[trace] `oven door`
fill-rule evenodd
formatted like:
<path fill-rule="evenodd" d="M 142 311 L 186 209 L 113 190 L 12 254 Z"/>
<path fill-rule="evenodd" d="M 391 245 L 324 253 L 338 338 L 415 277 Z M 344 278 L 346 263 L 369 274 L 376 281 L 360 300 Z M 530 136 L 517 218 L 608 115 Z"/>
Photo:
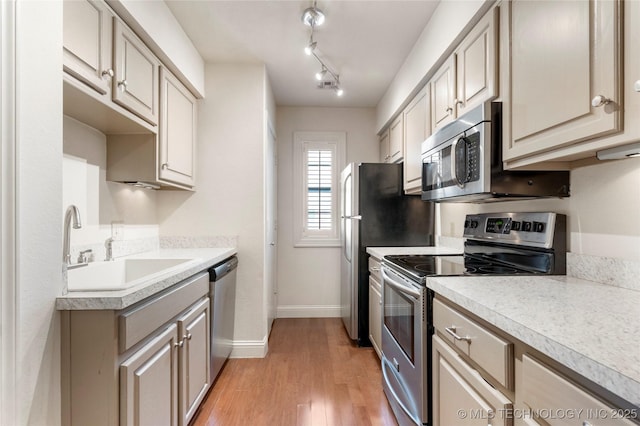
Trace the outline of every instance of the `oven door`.
<path fill-rule="evenodd" d="M 382 365 L 384 390 L 400 426 L 425 424 L 428 420 L 427 355 L 427 342 L 425 300 L 427 292 L 426 287 L 416 284 L 383 265 L 382 269 L 383 283 Z"/>

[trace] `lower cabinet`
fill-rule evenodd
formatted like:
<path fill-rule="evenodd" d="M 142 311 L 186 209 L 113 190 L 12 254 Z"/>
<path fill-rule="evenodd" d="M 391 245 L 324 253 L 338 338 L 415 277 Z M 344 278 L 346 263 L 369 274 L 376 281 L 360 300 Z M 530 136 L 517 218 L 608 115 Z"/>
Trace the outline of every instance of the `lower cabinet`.
<path fill-rule="evenodd" d="M 510 400 L 487 382 L 478 371 L 472 367 L 441 338 L 433 336 L 433 422 L 434 426 L 463 425 L 485 425 L 489 424 L 495 426 L 501 425 L 506 426 L 512 424 L 512 404 Z"/>
<path fill-rule="evenodd" d="M 368 263 L 369 271 L 369 339 L 379 358 L 381 358 L 382 326 L 382 281 L 380 268 L 381 266 L 380 260 L 370 255 Z"/>
<path fill-rule="evenodd" d="M 209 276 L 205 271 L 185 280 L 159 295 L 152 297 L 124 310 L 66 311 L 62 312 L 62 423 L 66 425 L 120 425 L 187 426 L 210 388 L 210 321 Z"/>

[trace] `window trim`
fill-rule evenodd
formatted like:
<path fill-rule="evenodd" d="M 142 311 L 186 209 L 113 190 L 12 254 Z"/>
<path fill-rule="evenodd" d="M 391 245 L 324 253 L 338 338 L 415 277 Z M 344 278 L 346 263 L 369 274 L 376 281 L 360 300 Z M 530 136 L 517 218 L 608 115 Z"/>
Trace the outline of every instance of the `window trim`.
<path fill-rule="evenodd" d="M 294 247 L 341 247 L 339 214 L 340 206 L 340 173 L 345 166 L 346 150 L 346 132 L 305 132 L 294 132 L 293 147 L 293 187 L 294 195 L 293 200 L 294 204 L 293 209 L 294 218 L 293 222 L 294 232 Z M 327 145 L 334 146 L 335 158 L 332 173 L 332 186 L 335 190 L 332 195 L 333 229 L 332 233 L 321 232 L 316 235 L 310 235 L 306 233 L 306 227 L 307 219 L 305 215 L 305 206 L 307 191 L 304 184 L 306 180 L 305 176 L 307 171 L 305 153 L 309 149 L 325 149 Z"/>

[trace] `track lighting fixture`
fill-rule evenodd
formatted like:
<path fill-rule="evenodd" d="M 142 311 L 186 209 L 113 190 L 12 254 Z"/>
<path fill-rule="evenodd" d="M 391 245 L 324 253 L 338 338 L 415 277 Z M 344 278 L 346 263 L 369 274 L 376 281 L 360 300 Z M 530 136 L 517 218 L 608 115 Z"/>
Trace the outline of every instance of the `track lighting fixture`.
<path fill-rule="evenodd" d="M 310 32 L 309 43 L 304 49 L 305 53 L 310 56 L 313 56 L 321 65 L 321 70 L 315 74 L 315 78 L 321 83 L 317 84 L 319 88 L 328 88 L 333 89 L 338 97 L 343 96 L 344 92 L 340 85 L 339 76 L 336 72 L 332 71 L 318 55 L 316 52 L 317 43 L 314 39 L 314 31 L 316 26 L 322 25 L 325 19 L 325 16 L 322 11 L 317 8 L 316 1 L 314 0 L 313 6 L 306 9 L 303 13 L 301 19 L 304 24 L 310 27 Z M 327 81 L 327 73 L 332 78 Z"/>

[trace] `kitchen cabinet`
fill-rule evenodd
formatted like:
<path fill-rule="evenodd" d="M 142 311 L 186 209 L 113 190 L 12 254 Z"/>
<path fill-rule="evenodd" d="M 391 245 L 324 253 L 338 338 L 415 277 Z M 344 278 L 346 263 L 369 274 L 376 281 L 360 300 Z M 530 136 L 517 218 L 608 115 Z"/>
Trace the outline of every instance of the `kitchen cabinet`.
<path fill-rule="evenodd" d="M 79 0 L 75 1 L 65 1 L 63 5 L 63 67 L 64 71 L 103 95 L 110 93 L 112 76 L 115 76 L 112 65 L 112 36 L 113 14 L 106 4 L 100 1 Z"/>
<path fill-rule="evenodd" d="M 446 343 L 439 336 L 433 336 L 433 424 L 437 426 L 460 425 L 481 425 L 506 426 L 512 424 L 512 418 L 510 414 L 513 408 L 511 401 L 486 381 L 478 371 L 474 369 Z"/>
<path fill-rule="evenodd" d="M 404 118 L 401 113 L 391 124 L 389 130 L 389 159 L 388 163 L 398 163 L 403 160 L 404 134 Z"/>
<path fill-rule="evenodd" d="M 421 176 L 422 172 L 421 149 L 422 142 L 430 135 L 430 93 L 429 86 L 425 86 L 413 99 L 403 112 L 404 120 L 404 159 L 403 166 L 404 192 L 408 194 L 419 194 L 421 191 Z"/>
<path fill-rule="evenodd" d="M 373 347 L 379 358 L 381 358 L 382 326 L 382 289 L 381 264 L 379 259 L 372 256 L 369 259 L 369 338 Z"/>
<path fill-rule="evenodd" d="M 533 413 L 558 413 L 574 409 L 583 411 L 580 419 L 558 416 L 543 416 L 544 420 L 551 426 L 588 425 L 592 424 L 618 426 L 631 426 L 635 424 L 625 417 L 637 418 L 638 413 L 630 410 L 614 409 L 603 401 L 591 395 L 552 369 L 528 354 L 524 354 L 522 360 L 522 400 Z M 583 424 L 584 418 L 589 420 Z"/>
<path fill-rule="evenodd" d="M 382 163 L 390 163 L 390 156 L 389 152 L 390 148 L 389 133 L 389 129 L 387 129 L 380 135 L 380 156 L 379 161 Z"/>
<path fill-rule="evenodd" d="M 209 275 L 206 271 L 191 277 L 160 293 L 123 310 L 62 311 L 62 374 L 63 424 L 76 425 L 116 425 L 145 424 L 186 426 L 194 414 L 210 386 L 209 363 L 210 346 Z"/>
<path fill-rule="evenodd" d="M 154 55 L 134 33 L 118 19 L 114 19 L 114 50 L 113 48 L 115 75 L 113 82 L 113 101 L 128 109 L 150 123 L 158 124 L 159 102 L 159 74 L 160 62 Z"/>
<path fill-rule="evenodd" d="M 444 126 L 474 107 L 484 102 L 495 98 L 498 94 L 497 27 L 499 16 L 499 7 L 494 7 L 478 22 L 457 47 L 453 54 L 448 58 L 435 73 L 428 84 L 431 86 L 431 128 L 432 132 Z"/>
<path fill-rule="evenodd" d="M 503 158 L 508 162 L 574 145 L 571 155 L 578 159 L 576 146 L 590 140 L 619 132 L 622 128 L 623 100 L 622 91 L 621 12 L 622 4 L 616 1 L 536 2 L 515 0 L 504 5 L 511 10 L 504 18 L 506 29 L 502 44 L 507 49 L 502 67 L 506 70 L 505 123 L 505 136 L 503 140 Z M 564 155 L 548 155 L 546 159 L 553 160 Z"/>
<path fill-rule="evenodd" d="M 197 119 L 196 99 L 186 87 L 172 74 L 162 67 L 160 73 L 161 87 L 160 92 L 161 106 L 160 111 L 159 156 L 159 179 L 169 181 L 188 186 L 194 186 L 195 180 L 196 119 Z"/>

